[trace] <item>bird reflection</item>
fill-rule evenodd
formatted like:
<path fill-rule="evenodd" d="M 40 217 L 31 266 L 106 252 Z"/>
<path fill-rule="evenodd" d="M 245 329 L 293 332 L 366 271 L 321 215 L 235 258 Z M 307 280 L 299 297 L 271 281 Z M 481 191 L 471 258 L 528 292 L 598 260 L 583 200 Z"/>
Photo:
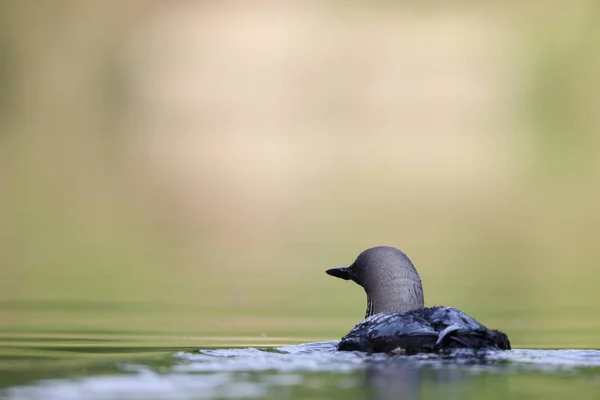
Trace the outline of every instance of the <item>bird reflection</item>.
<path fill-rule="evenodd" d="M 409 357 L 394 357 L 381 360 L 371 360 L 366 369 L 365 374 L 368 398 L 374 400 L 409 399 L 420 399 L 424 398 L 445 400 L 450 399 L 460 399 L 465 398 L 471 385 L 467 383 L 475 378 L 473 372 L 455 365 L 426 365 Z"/>

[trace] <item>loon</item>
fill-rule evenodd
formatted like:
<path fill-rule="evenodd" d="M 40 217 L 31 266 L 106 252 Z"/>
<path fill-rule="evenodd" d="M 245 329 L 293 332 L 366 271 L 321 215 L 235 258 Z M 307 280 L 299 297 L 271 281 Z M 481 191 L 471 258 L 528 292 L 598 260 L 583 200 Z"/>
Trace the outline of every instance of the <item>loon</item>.
<path fill-rule="evenodd" d="M 425 307 L 421 280 L 414 266 L 408 257 L 401 250 L 387 246 L 379 246 L 364 250 L 350 266 L 330 269 L 325 272 L 329 275 L 346 280 L 351 280 L 364 288 L 367 296 L 367 307 L 365 319 L 354 327 L 339 343 L 337 349 L 343 351 L 361 351 L 371 353 L 386 352 L 400 354 L 409 354 L 439 352 L 461 348 L 495 350 L 510 350 L 511 346 L 506 334 L 497 330 L 490 330 L 465 313 L 455 308 L 445 306 Z"/>

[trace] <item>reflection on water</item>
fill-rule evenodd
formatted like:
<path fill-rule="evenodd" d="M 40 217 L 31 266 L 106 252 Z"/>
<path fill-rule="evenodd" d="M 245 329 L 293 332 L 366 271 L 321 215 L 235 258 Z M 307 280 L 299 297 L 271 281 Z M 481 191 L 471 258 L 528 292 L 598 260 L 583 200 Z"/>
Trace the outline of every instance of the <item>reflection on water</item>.
<path fill-rule="evenodd" d="M 335 341 L 263 349 L 253 348 L 230 349 L 192 350 L 170 354 L 163 359 L 114 364 L 113 372 L 83 377 L 42 380 L 0 391 L 0 398 L 12 400 L 32 399 L 174 399 L 239 398 L 295 398 L 336 397 L 380 399 L 447 398 L 484 397 L 492 392 L 496 398 L 509 395 L 513 398 L 526 397 L 533 391 L 548 397 L 558 396 L 568 390 L 582 399 L 600 389 L 600 350 L 516 350 L 504 352 L 475 353 L 464 351 L 448 355 L 393 356 L 335 351 Z M 583 380 L 590 384 L 575 387 L 571 384 Z"/>

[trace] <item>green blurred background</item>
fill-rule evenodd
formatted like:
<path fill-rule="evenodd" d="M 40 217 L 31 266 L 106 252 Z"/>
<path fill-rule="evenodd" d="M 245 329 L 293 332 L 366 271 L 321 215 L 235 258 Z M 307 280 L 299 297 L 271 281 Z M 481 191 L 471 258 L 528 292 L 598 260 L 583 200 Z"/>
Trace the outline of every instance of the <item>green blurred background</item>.
<path fill-rule="evenodd" d="M 352 262 L 362 249 L 383 244 L 399 247 L 411 257 L 423 279 L 427 305 L 452 305 L 509 334 L 515 347 L 598 347 L 600 196 L 600 45 L 600 6 L 594 1 L 554 2 L 410 2 L 190 1 L 2 1 L 0 7 L 0 342 L 99 339 L 170 346 L 272 344 L 339 338 L 363 317 L 366 300 L 360 287 L 328 277 L 323 270 Z"/>

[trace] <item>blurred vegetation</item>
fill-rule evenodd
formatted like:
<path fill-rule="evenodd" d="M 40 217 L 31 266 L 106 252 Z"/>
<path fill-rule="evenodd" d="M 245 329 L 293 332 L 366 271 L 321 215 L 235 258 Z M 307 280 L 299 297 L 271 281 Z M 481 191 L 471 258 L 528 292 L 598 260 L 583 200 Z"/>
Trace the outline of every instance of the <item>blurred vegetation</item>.
<path fill-rule="evenodd" d="M 517 347 L 596 347 L 598 293 L 599 173 L 600 82 L 599 5 L 581 0 L 566 7 L 550 6 L 429 2 L 429 7 L 378 5 L 341 9 L 338 3 L 297 6 L 269 3 L 250 9 L 234 2 L 65 2 L 0 2 L 0 342 L 13 337 L 49 337 L 53 335 L 151 337 L 160 344 L 191 336 L 191 344 L 234 338 L 240 343 L 295 341 L 338 338 L 364 315 L 365 298 L 360 288 L 328 278 L 324 269 L 351 262 L 362 249 L 379 244 L 397 245 L 412 258 L 423 278 L 427 304 L 449 304 L 466 310 L 487 325 L 505 330 Z"/>

